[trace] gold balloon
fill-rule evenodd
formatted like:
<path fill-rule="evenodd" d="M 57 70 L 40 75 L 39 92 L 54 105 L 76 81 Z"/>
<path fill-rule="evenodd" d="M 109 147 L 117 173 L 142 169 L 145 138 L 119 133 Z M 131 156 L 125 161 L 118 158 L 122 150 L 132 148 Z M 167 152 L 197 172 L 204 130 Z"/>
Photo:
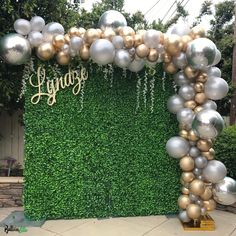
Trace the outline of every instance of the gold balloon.
<path fill-rule="evenodd" d="M 180 168 L 184 171 L 189 172 L 187 171 L 192 171 L 194 168 L 194 162 L 193 158 L 189 156 L 184 156 L 186 157 L 181 158 L 180 162 L 179 165 L 180 163 Z"/>
<path fill-rule="evenodd" d="M 98 33 L 99 38 L 103 37 L 102 36 L 103 31 L 100 29 L 96 29 Z"/>
<path fill-rule="evenodd" d="M 188 134 L 188 139 L 191 141 L 197 141 L 199 138 L 194 130 L 190 130 Z"/>
<path fill-rule="evenodd" d="M 152 48 L 152 50 L 151 48 L 149 54 L 147 58 L 150 62 L 154 62 L 157 61 L 157 60 L 159 56 L 159 55 L 156 49 Z"/>
<path fill-rule="evenodd" d="M 196 77 L 199 73 L 199 71 L 193 69 L 189 66 L 187 66 L 186 68 L 185 66 L 184 72 L 186 76 L 190 79 L 192 79 Z"/>
<path fill-rule="evenodd" d="M 56 57 L 58 64 L 63 65 L 68 65 L 70 61 L 70 56 L 69 54 L 64 52 L 65 51 L 62 51 L 58 52 L 58 53 Z"/>
<path fill-rule="evenodd" d="M 125 26 L 123 27 L 119 30 L 119 34 L 122 36 L 134 36 L 135 35 L 135 31 L 130 27 L 129 26 Z"/>
<path fill-rule="evenodd" d="M 206 82 L 208 78 L 206 73 L 203 73 L 199 74 L 196 80 L 198 82 L 205 83 Z"/>
<path fill-rule="evenodd" d="M 205 189 L 204 193 L 200 195 L 201 199 L 205 201 L 209 200 L 212 196 L 212 192 L 211 188 L 207 186 Z"/>
<path fill-rule="evenodd" d="M 208 141 L 210 140 L 205 140 L 201 139 L 197 142 L 197 148 L 203 152 L 208 152 L 211 147 L 212 149 L 212 144 L 213 146 L 212 142 Z"/>
<path fill-rule="evenodd" d="M 172 63 L 174 62 L 169 62 L 171 63 L 165 63 L 164 65 L 164 69 L 167 73 L 171 74 L 175 74 L 178 70 L 174 64 Z"/>
<path fill-rule="evenodd" d="M 187 207 L 191 202 L 188 196 L 186 195 L 181 195 L 178 199 L 178 206 L 182 209 L 186 209 Z"/>
<path fill-rule="evenodd" d="M 203 181 L 201 180 L 196 179 L 194 180 L 190 183 L 190 192 L 198 196 L 199 196 L 204 193 L 205 189 L 205 185 Z"/>
<path fill-rule="evenodd" d="M 148 56 L 150 50 L 149 49 L 145 44 L 142 44 L 136 47 L 136 53 L 140 58 L 144 58 L 144 57 Z"/>
<path fill-rule="evenodd" d="M 106 28 L 104 32 L 103 30 L 103 34 L 102 32 L 101 36 L 103 38 L 111 41 L 112 39 L 116 34 L 114 30 L 108 28 L 107 30 Z"/>
<path fill-rule="evenodd" d="M 132 48 L 134 44 L 134 41 L 133 36 L 125 36 L 123 37 L 124 41 L 124 44 L 126 48 Z"/>
<path fill-rule="evenodd" d="M 201 210 L 200 206 L 199 206 L 196 204 L 189 204 L 186 210 L 187 212 L 188 217 L 192 219 L 198 219 L 201 215 Z"/>
<path fill-rule="evenodd" d="M 194 108 L 194 112 L 197 113 L 201 111 L 202 109 L 203 111 L 203 107 L 202 106 L 198 106 Z"/>
<path fill-rule="evenodd" d="M 207 99 L 206 95 L 204 94 L 206 93 L 200 92 L 202 93 L 197 93 L 195 96 L 195 101 L 199 104 L 203 104 Z"/>
<path fill-rule="evenodd" d="M 188 131 L 183 129 L 181 131 L 180 129 L 179 136 L 180 136 L 186 139 L 188 138 Z"/>
<path fill-rule="evenodd" d="M 78 28 L 79 36 L 82 37 L 83 37 L 86 31 L 84 28 L 80 27 Z M 97 30 L 98 30 L 98 29 L 97 28 Z"/>
<path fill-rule="evenodd" d="M 202 152 L 202 156 L 206 157 L 208 160 L 213 160 L 215 155 L 215 152 L 213 148 L 210 148 L 208 152 Z"/>
<path fill-rule="evenodd" d="M 184 53 L 187 49 L 188 43 L 192 41 L 192 39 L 189 35 L 185 35 L 181 37 L 181 38 L 183 45 L 182 51 L 184 51 Z"/>
<path fill-rule="evenodd" d="M 70 39 L 71 39 L 69 35 L 70 34 L 65 34 L 64 37 L 66 43 L 69 44 L 70 43 Z"/>
<path fill-rule="evenodd" d="M 58 49 L 63 48 L 61 47 L 65 44 L 65 40 L 64 35 L 55 35 L 53 38 L 52 43 L 55 48 Z"/>
<path fill-rule="evenodd" d="M 162 44 L 163 45 L 165 40 L 165 36 L 162 32 L 159 33 L 160 35 L 159 41 L 161 45 Z"/>
<path fill-rule="evenodd" d="M 90 56 L 89 47 L 87 45 L 83 45 L 80 50 L 80 56 L 82 60 L 88 60 Z"/>
<path fill-rule="evenodd" d="M 195 26 L 194 29 L 193 27 L 189 34 L 193 39 L 195 39 L 201 37 L 205 37 L 206 31 L 205 33 L 205 29 L 203 27 L 198 25 L 199 26 Z"/>
<path fill-rule="evenodd" d="M 197 93 L 203 92 L 204 90 L 204 84 L 200 82 L 197 82 L 194 84 L 194 88 Z"/>
<path fill-rule="evenodd" d="M 182 187 L 181 190 L 182 193 L 186 195 L 188 195 L 190 193 L 188 188 L 184 187 Z"/>
<path fill-rule="evenodd" d="M 135 34 L 137 35 L 134 35 L 134 47 L 136 47 L 142 44 L 143 44 L 143 35 L 139 34 Z"/>
<path fill-rule="evenodd" d="M 84 35 L 86 43 L 90 45 L 96 40 L 99 39 L 99 33 L 96 29 L 90 28 L 92 29 L 88 29 L 85 33 Z"/>
<path fill-rule="evenodd" d="M 183 46 L 183 44 L 181 40 L 181 37 L 177 35 L 173 34 L 171 35 L 169 35 L 167 41 L 166 39 L 165 47 L 167 52 L 172 56 L 177 56 L 180 52 Z"/>
<path fill-rule="evenodd" d="M 194 178 L 195 177 L 193 173 L 191 172 L 183 172 L 181 176 L 181 177 L 183 180 L 183 181 L 188 183 L 192 181 Z"/>
<path fill-rule="evenodd" d="M 54 55 L 55 54 L 55 50 L 52 44 L 48 42 L 45 42 L 41 44 L 40 45 L 37 49 L 36 53 L 39 58 L 44 61 L 51 59 Z"/>
<path fill-rule="evenodd" d="M 164 53 L 163 57 L 163 61 L 166 63 L 170 63 L 172 60 L 172 58 L 170 54 L 166 53 Z"/>
<path fill-rule="evenodd" d="M 208 211 L 213 211 L 216 207 L 216 202 L 212 199 L 207 200 L 209 201 L 203 201 L 204 206 L 207 210 Z"/>
<path fill-rule="evenodd" d="M 190 109 L 194 109 L 197 105 L 195 101 L 193 100 L 188 100 L 190 101 L 186 101 L 184 104 L 185 107 Z"/>
<path fill-rule="evenodd" d="M 141 35 L 142 37 L 142 41 L 143 39 L 143 38 L 146 32 L 146 30 L 142 29 L 140 31 L 139 29 L 136 33 L 136 35 Z"/>
<path fill-rule="evenodd" d="M 68 33 L 70 37 L 76 36 L 80 36 L 80 33 L 78 28 L 77 27 L 73 27 L 69 29 Z"/>

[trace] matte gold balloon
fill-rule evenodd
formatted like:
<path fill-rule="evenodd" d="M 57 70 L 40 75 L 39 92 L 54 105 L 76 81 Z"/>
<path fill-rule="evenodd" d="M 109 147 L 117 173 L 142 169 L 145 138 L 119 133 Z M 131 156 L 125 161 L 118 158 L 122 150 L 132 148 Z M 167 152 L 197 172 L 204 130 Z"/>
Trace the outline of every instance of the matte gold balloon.
<path fill-rule="evenodd" d="M 205 189 L 204 193 L 200 195 L 201 199 L 205 201 L 209 200 L 212 196 L 212 192 L 211 188 L 207 186 Z"/>
<path fill-rule="evenodd" d="M 203 107 L 202 106 L 198 106 L 194 108 L 194 112 L 197 113 L 201 111 L 202 109 L 203 111 Z"/>
<path fill-rule="evenodd" d="M 187 171 L 192 171 L 194 168 L 194 162 L 193 158 L 189 157 L 191 156 L 186 156 L 182 158 L 181 157 L 180 164 L 180 168 L 184 171 L 189 172 Z"/>
<path fill-rule="evenodd" d="M 178 199 L 178 206 L 182 209 L 186 209 L 187 207 L 191 202 L 188 196 L 186 195 L 181 195 Z"/>
<path fill-rule="evenodd" d="M 185 107 L 190 109 L 194 109 L 197 105 L 195 101 L 193 100 L 188 100 L 190 101 L 186 101 L 184 104 Z"/>
<path fill-rule="evenodd" d="M 199 71 L 195 70 L 188 66 L 186 68 L 185 66 L 184 73 L 189 79 L 193 79 L 193 78 L 197 77 L 197 76 L 199 73 Z"/>
<path fill-rule="evenodd" d="M 188 131 L 183 129 L 181 131 L 180 129 L 179 136 L 180 136 L 186 139 L 188 138 Z"/>
<path fill-rule="evenodd" d="M 204 84 L 201 82 L 197 82 L 194 84 L 194 88 L 197 93 L 200 93 L 204 91 Z"/>
<path fill-rule="evenodd" d="M 203 104 L 207 99 L 206 95 L 204 94 L 206 93 L 200 92 L 202 93 L 197 93 L 195 96 L 195 101 L 199 104 Z"/>
<path fill-rule="evenodd" d="M 210 148 L 208 152 L 202 152 L 202 156 L 206 157 L 208 160 L 213 160 L 215 156 L 215 152 L 213 148 Z"/>
<path fill-rule="evenodd" d="M 70 56 L 69 54 L 64 52 L 65 51 L 62 51 L 58 52 L 58 53 L 56 57 L 58 64 L 63 65 L 68 65 L 70 62 Z"/>
<path fill-rule="evenodd" d="M 42 43 L 37 49 L 36 53 L 39 58 L 44 61 L 51 59 L 54 55 L 55 54 L 55 50 L 52 44 L 48 42 L 44 42 L 46 43 Z"/>
<path fill-rule="evenodd" d="M 112 39 L 116 34 L 114 30 L 107 28 L 109 29 L 105 29 L 105 30 L 101 35 L 102 38 L 106 39 L 111 41 Z"/>
<path fill-rule="evenodd" d="M 195 195 L 199 196 L 204 193 L 205 189 L 205 185 L 203 181 L 198 179 L 193 180 L 190 184 L 190 192 L 194 194 Z"/>
<path fill-rule="evenodd" d="M 52 43 L 55 48 L 58 49 L 63 48 L 61 47 L 65 44 L 65 40 L 64 35 L 55 35 L 53 38 Z"/>
<path fill-rule="evenodd" d="M 173 34 L 171 35 L 169 35 L 167 40 L 166 41 L 165 47 L 167 52 L 172 56 L 177 56 L 180 52 L 183 46 L 183 44 L 180 36 Z"/>
<path fill-rule="evenodd" d="M 206 31 L 205 33 L 205 29 L 203 27 L 198 25 L 199 26 L 195 26 L 194 29 L 193 27 L 189 34 L 193 39 L 195 39 L 201 37 L 205 37 Z"/>
<path fill-rule="evenodd" d="M 170 54 L 166 53 L 164 53 L 163 57 L 163 61 L 166 63 L 170 63 L 172 60 L 172 58 Z"/>
<path fill-rule="evenodd" d="M 185 51 L 187 50 L 188 44 L 188 43 L 192 41 L 192 39 L 189 35 L 185 35 L 181 37 L 181 38 L 183 45 L 182 51 L 186 52 Z"/>
<path fill-rule="evenodd" d="M 194 178 L 195 177 L 193 173 L 191 172 L 183 172 L 181 176 L 181 177 L 183 180 L 183 181 L 188 183 L 192 181 Z"/>
<path fill-rule="evenodd" d="M 69 29 L 68 33 L 70 37 L 76 36 L 80 36 L 80 33 L 78 28 L 77 27 L 73 27 Z"/>
<path fill-rule="evenodd" d="M 164 65 L 164 69 L 167 73 L 171 74 L 175 74 L 178 70 L 174 64 L 172 63 L 174 62 L 169 62 L 171 63 L 165 63 Z"/>
<path fill-rule="evenodd" d="M 83 45 L 80 50 L 80 56 L 82 60 L 88 60 L 90 56 L 89 47 L 87 45 Z"/>
<path fill-rule="evenodd" d="M 86 43 L 90 45 L 96 40 L 99 39 L 99 34 L 97 30 L 92 28 L 90 29 L 88 29 L 85 33 L 84 35 Z"/>
<path fill-rule="evenodd" d="M 210 147 L 211 149 L 213 144 L 207 140 L 200 139 L 197 143 L 197 148 L 201 150 L 202 152 L 206 152 L 209 151 Z"/>
<path fill-rule="evenodd" d="M 64 37 L 66 43 L 69 44 L 70 43 L 70 39 L 71 39 L 69 35 L 70 34 L 65 34 Z"/>
<path fill-rule="evenodd" d="M 102 36 L 103 31 L 100 29 L 96 29 L 98 33 L 99 38 L 103 37 Z"/>
<path fill-rule="evenodd" d="M 124 41 L 124 44 L 126 48 L 132 48 L 134 44 L 134 41 L 133 36 L 125 36 L 123 37 Z"/>
<path fill-rule="evenodd" d="M 148 56 L 150 50 L 149 49 L 145 44 L 142 44 L 136 47 L 136 53 L 140 58 L 144 58 L 144 57 Z"/>
<path fill-rule="evenodd" d="M 164 45 L 165 37 L 165 35 L 161 32 L 160 31 L 160 36 L 159 40 L 160 44 Z"/>
<path fill-rule="evenodd" d="M 139 34 L 135 34 L 137 35 L 134 35 L 134 47 L 136 47 L 142 44 L 143 44 L 143 35 Z"/>
<path fill-rule="evenodd" d="M 182 193 L 186 195 L 188 195 L 190 193 L 188 188 L 184 187 L 182 187 L 181 190 Z"/>
<path fill-rule="evenodd" d="M 191 141 L 197 141 L 199 138 L 194 130 L 190 130 L 188 134 L 188 139 Z"/>
<path fill-rule="evenodd" d="M 212 199 L 207 200 L 209 201 L 203 201 L 204 206 L 207 210 L 208 211 L 213 211 L 216 207 L 216 202 Z"/>
<path fill-rule="evenodd" d="M 142 29 L 140 31 L 139 29 L 136 33 L 136 35 L 141 35 L 142 37 L 142 41 L 143 39 L 143 38 L 146 32 L 146 30 Z"/>
<path fill-rule="evenodd" d="M 84 28 L 80 27 L 78 28 L 79 34 L 80 35 L 78 36 L 83 37 L 86 31 Z M 98 31 L 98 29 L 96 30 Z M 100 32 L 98 32 L 98 33 L 99 33 Z"/>
<path fill-rule="evenodd" d="M 154 62 L 157 61 L 157 60 L 159 56 L 159 55 L 156 49 L 152 48 L 152 50 L 151 48 L 149 54 L 147 58 L 150 62 Z"/>
<path fill-rule="evenodd" d="M 192 219 L 198 219 L 201 215 L 201 210 L 200 206 L 199 206 L 196 204 L 189 204 L 186 210 L 187 212 L 188 217 Z"/>
<path fill-rule="evenodd" d="M 135 31 L 130 27 L 129 26 L 125 26 L 123 27 L 119 30 L 119 34 L 122 36 L 134 36 L 135 35 Z"/>
<path fill-rule="evenodd" d="M 207 81 L 208 77 L 206 73 L 202 73 L 198 75 L 196 81 L 198 82 L 205 83 Z"/>

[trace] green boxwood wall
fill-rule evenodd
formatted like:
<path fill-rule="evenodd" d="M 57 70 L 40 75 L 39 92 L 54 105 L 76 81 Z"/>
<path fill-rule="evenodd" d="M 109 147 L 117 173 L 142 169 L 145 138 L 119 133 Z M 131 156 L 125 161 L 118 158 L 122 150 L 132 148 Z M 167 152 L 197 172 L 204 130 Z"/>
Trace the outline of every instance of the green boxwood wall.
<path fill-rule="evenodd" d="M 25 113 L 24 117 L 26 126 L 25 139 L 25 178 L 24 205 L 26 214 L 30 219 L 77 218 L 119 216 L 130 216 L 164 214 L 172 213 L 178 211 L 176 202 L 179 194 L 179 168 L 177 162 L 166 154 L 165 144 L 168 139 L 177 133 L 177 124 L 174 116 L 169 113 L 166 108 L 166 100 L 173 92 L 172 82 L 167 79 L 165 83 L 165 91 L 163 91 L 161 77 L 162 72 L 156 75 L 155 81 L 154 104 L 154 113 L 150 114 L 150 101 L 149 82 L 152 77 L 148 77 L 147 90 L 147 107 L 144 106 L 143 92 L 144 84 L 143 73 L 140 94 L 140 109 L 135 113 L 137 95 L 136 86 L 137 78 L 135 74 L 127 73 L 127 78 L 122 77 L 122 70 L 115 70 L 114 74 L 113 87 L 110 87 L 109 75 L 107 81 L 102 70 L 95 67 L 87 80 L 84 95 L 84 109 L 80 113 L 81 95 L 74 96 L 70 87 L 57 93 L 57 103 L 51 107 L 46 104 L 46 99 L 41 100 L 37 105 L 31 104 L 30 98 L 37 91 L 28 84 L 26 92 Z"/>

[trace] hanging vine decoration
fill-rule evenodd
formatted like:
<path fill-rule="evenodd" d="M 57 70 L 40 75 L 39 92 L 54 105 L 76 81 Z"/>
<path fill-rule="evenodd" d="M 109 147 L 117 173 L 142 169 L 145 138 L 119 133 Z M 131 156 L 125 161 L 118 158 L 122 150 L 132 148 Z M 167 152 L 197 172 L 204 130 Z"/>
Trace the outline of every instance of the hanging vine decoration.
<path fill-rule="evenodd" d="M 162 90 L 165 91 L 166 91 L 165 88 L 165 82 L 166 76 L 166 72 L 163 72 L 162 81 Z"/>
<path fill-rule="evenodd" d="M 114 74 L 114 70 L 112 64 L 108 64 L 108 72 L 110 84 L 110 88 L 114 87 L 113 86 Z"/>
<path fill-rule="evenodd" d="M 137 113 L 140 107 L 140 101 L 141 87 L 141 78 L 139 74 L 137 72 L 136 74 L 137 81 L 136 86 L 136 106 L 135 113 Z"/>
<path fill-rule="evenodd" d="M 151 102 L 150 107 L 150 112 L 153 113 L 154 111 L 154 106 L 155 98 L 154 94 L 155 84 L 155 78 L 156 70 L 153 68 L 149 68 L 149 74 L 153 77 L 150 80 L 149 84 L 150 88 L 150 98 Z"/>
<path fill-rule="evenodd" d="M 123 68 L 122 75 L 123 78 L 127 78 L 127 69 L 125 68 Z"/>
<path fill-rule="evenodd" d="M 145 70 L 144 80 L 143 89 L 143 99 L 145 110 L 147 106 L 147 98 L 148 84 L 147 71 Z"/>

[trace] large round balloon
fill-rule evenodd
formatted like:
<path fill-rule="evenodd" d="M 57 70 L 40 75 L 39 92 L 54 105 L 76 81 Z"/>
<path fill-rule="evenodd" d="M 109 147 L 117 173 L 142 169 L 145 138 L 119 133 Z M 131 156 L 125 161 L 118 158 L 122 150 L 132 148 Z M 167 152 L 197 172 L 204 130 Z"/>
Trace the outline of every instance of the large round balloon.
<path fill-rule="evenodd" d="M 101 16 L 98 23 L 98 27 L 104 30 L 107 28 L 111 28 L 116 31 L 119 27 L 127 26 L 127 22 L 125 18 L 120 12 L 113 10 L 109 10 L 105 12 L 101 15 Z"/>
<path fill-rule="evenodd" d="M 114 62 L 117 66 L 123 68 L 127 68 L 131 62 L 131 59 L 128 51 L 123 49 L 118 49 L 120 50 L 117 50 L 115 55 Z"/>
<path fill-rule="evenodd" d="M 229 90 L 228 84 L 227 83 L 224 79 L 217 77 L 213 77 L 209 79 L 208 79 L 206 83 L 205 84 L 205 93 L 207 97 L 213 100 L 219 100 L 225 97 L 227 94 Z"/>
<path fill-rule="evenodd" d="M 16 65 L 20 65 L 23 64 L 28 61 L 31 55 L 31 47 L 29 41 L 19 34 L 8 34 L 1 38 L 0 43 L 0 57 L 5 61 L 10 64 Z"/>
<path fill-rule="evenodd" d="M 210 160 L 207 165 L 203 170 L 203 175 L 205 179 L 213 183 L 217 183 L 221 181 L 225 178 L 227 171 L 226 167 L 225 166 L 222 162 L 215 160 Z"/>
<path fill-rule="evenodd" d="M 170 112 L 176 114 L 178 111 L 184 107 L 184 99 L 178 95 L 174 95 L 170 97 L 167 102 L 167 107 Z"/>
<path fill-rule="evenodd" d="M 48 23 L 43 29 L 42 33 L 44 37 L 44 40 L 48 42 L 52 41 L 53 37 L 54 36 L 60 34 L 64 35 L 64 29 L 62 25 L 56 22 L 50 22 L 52 23 Z"/>
<path fill-rule="evenodd" d="M 214 77 L 221 77 L 221 70 L 217 67 L 210 67 L 206 72 L 209 78 Z"/>
<path fill-rule="evenodd" d="M 217 51 L 215 44 L 210 40 L 206 38 L 198 38 L 189 43 L 187 49 L 186 54 L 189 65 L 195 69 L 204 69 L 208 66 L 212 65 L 214 61 L 216 53 L 216 49 Z"/>
<path fill-rule="evenodd" d="M 190 149 L 189 142 L 185 140 L 185 139 L 181 137 L 176 136 L 169 139 L 166 144 L 166 149 L 169 155 L 175 158 L 180 158 L 184 156 L 188 153 L 189 149 Z"/>
<path fill-rule="evenodd" d="M 214 138 L 223 130 L 224 125 L 224 121 L 220 114 L 216 111 L 211 109 L 204 109 L 202 110 L 196 114 L 193 120 L 192 126 L 193 128 L 201 138 L 207 139 Z"/>
<path fill-rule="evenodd" d="M 99 39 L 92 43 L 92 44 L 90 48 L 90 54 L 93 61 L 100 65 L 105 65 L 109 63 L 112 63 L 115 55 L 115 49 L 113 45 L 109 40 L 105 39 Z"/>
<path fill-rule="evenodd" d="M 236 201 L 236 181 L 233 179 L 229 177 L 225 177 L 222 181 L 218 183 L 213 186 L 213 195 L 215 200 L 219 203 L 225 205 L 230 205 L 235 203 Z"/>

